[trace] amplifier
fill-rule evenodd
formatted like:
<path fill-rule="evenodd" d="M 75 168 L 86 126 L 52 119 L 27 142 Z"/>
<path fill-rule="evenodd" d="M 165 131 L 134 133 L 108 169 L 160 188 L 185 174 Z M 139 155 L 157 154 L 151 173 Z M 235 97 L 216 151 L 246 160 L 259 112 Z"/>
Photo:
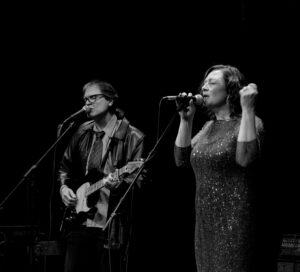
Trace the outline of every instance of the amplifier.
<path fill-rule="evenodd" d="M 300 257 L 300 234 L 284 234 L 283 237 L 281 244 L 281 248 L 280 255 L 281 257 L 286 256 L 291 256 Z"/>
<path fill-rule="evenodd" d="M 62 248 L 61 244 L 57 241 L 40 241 L 36 243 L 34 247 L 34 252 L 35 256 L 39 257 L 40 256 L 49 256 L 62 255 Z"/>
<path fill-rule="evenodd" d="M 279 272 L 300 272 L 300 234 L 296 233 L 297 234 L 284 234 L 282 239 L 280 252 L 278 261 L 277 270 Z"/>

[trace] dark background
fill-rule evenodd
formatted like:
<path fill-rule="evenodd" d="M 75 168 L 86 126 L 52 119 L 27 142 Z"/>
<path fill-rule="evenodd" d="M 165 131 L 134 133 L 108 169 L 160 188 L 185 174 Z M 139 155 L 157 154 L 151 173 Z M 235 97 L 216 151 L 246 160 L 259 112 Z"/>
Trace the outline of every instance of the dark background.
<path fill-rule="evenodd" d="M 2 109 L 2 178 L 0 196 L 0 202 L 11 193 L 0 211 L 0 225 L 9 240 L 14 229 L 33 225 L 37 227 L 38 239 L 56 239 L 60 217 L 60 205 L 53 176 L 53 150 L 44 158 L 28 180 L 22 181 L 26 172 L 35 165 L 55 141 L 58 124 L 82 107 L 81 89 L 86 82 L 95 78 L 106 80 L 113 84 L 120 94 L 122 107 L 133 124 L 147 134 L 147 151 L 154 146 L 158 132 L 158 124 L 161 132 L 167 125 L 175 112 L 175 104 L 171 101 L 161 103 L 161 113 L 158 117 L 160 99 L 167 95 L 176 95 L 182 91 L 195 92 L 206 69 L 213 64 L 230 64 L 238 67 L 246 76 L 249 82 L 255 82 L 258 86 L 257 114 L 264 120 L 266 132 L 264 164 L 259 185 L 258 202 L 262 227 L 261 244 L 263 258 L 273 260 L 282 235 L 286 233 L 299 233 L 300 227 L 297 221 L 299 188 L 298 167 L 298 112 L 297 107 L 298 91 L 298 74 L 294 6 L 289 2 L 265 3 L 261 1 L 235 0 L 231 1 L 213 1 L 194 4 L 156 4 L 152 3 L 134 4 L 103 3 L 99 4 L 15 4 L 3 8 L 1 39 Z M 194 205 L 194 185 L 191 181 L 192 173 L 180 171 L 174 167 L 172 152 L 179 119 L 176 118 L 157 153 L 152 171 L 154 176 L 152 183 L 144 190 L 138 207 L 133 242 L 133 253 L 132 266 L 138 271 L 171 271 L 176 268 L 195 272 L 193 251 Z M 45 260 L 37 260 L 44 270 L 48 265 L 60 268 L 60 257 L 53 257 L 44 264 Z M 19 259 L 25 258 L 21 247 L 18 257 L 14 247 L 18 247 L 18 238 L 26 240 L 22 232 L 17 232 L 17 243 L 12 249 Z M 202 114 L 200 109 L 197 113 L 201 121 Z M 65 144 L 60 144 L 59 152 Z"/>

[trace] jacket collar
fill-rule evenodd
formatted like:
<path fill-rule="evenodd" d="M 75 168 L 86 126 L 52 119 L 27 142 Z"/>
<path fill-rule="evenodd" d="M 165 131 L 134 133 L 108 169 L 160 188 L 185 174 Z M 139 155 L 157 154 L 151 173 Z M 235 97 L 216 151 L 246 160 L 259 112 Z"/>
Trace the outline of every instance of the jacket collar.
<path fill-rule="evenodd" d="M 117 120 L 118 124 L 117 123 L 118 128 L 117 129 L 112 137 L 113 138 L 115 138 L 119 140 L 123 140 L 125 138 L 127 130 L 128 130 L 129 125 L 129 121 L 124 117 L 121 119 L 119 119 Z M 91 120 L 86 122 L 81 126 L 83 131 L 93 131 L 94 123 L 94 122 L 95 121 Z"/>

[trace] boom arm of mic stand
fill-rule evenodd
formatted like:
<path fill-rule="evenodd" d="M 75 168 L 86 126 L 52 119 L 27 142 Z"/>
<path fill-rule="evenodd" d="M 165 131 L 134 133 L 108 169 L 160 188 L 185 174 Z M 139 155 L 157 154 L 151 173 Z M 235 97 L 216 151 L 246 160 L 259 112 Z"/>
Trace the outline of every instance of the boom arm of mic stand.
<path fill-rule="evenodd" d="M 29 176 L 33 171 L 33 170 L 37 169 L 39 165 L 43 160 L 58 143 L 63 137 L 72 127 L 74 124 L 74 122 L 70 123 L 68 128 L 64 131 L 62 135 L 59 135 L 59 136 L 55 142 L 52 145 L 42 156 L 36 163 L 32 165 L 29 169 L 24 175 L 23 177 L 19 182 L 4 199 L 0 204 L 0 210 L 3 209 L 3 206 L 5 203 L 17 189 Z M 61 126 L 60 128 L 59 126 L 59 134 L 60 132 Z"/>
<path fill-rule="evenodd" d="M 121 198 L 117 205 L 111 214 L 104 227 L 103 230 L 105 230 L 110 223 L 113 218 L 116 214 L 117 211 L 129 192 L 140 175 L 146 164 L 152 159 L 155 154 L 153 153 L 157 151 L 158 146 L 162 140 L 173 123 L 178 113 L 176 111 L 172 118 L 165 129 L 153 148 L 149 153 L 147 157 L 142 165 L 139 169 L 134 179 L 127 189 L 123 196 Z"/>

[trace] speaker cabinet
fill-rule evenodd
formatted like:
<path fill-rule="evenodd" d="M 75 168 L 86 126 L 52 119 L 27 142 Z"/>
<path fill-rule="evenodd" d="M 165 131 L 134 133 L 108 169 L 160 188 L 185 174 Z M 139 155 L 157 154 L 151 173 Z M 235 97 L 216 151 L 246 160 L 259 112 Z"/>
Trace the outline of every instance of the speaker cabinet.
<path fill-rule="evenodd" d="M 297 234 L 284 234 L 282 239 L 281 248 L 280 254 L 278 260 L 277 272 L 300 272 L 300 234 L 295 233 Z"/>

